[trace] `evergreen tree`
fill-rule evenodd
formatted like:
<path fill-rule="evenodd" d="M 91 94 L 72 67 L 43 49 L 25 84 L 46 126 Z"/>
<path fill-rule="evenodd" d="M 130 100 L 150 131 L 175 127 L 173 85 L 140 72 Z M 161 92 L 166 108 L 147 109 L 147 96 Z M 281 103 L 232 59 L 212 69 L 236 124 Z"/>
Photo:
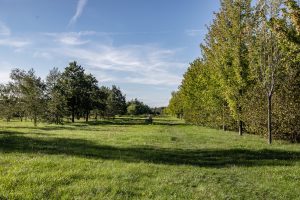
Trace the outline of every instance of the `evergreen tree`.
<path fill-rule="evenodd" d="M 98 93 L 97 93 L 99 88 L 98 87 L 98 82 L 96 78 L 91 74 L 84 74 L 84 78 L 81 89 L 81 103 L 80 108 L 83 110 L 85 117 L 86 122 L 88 122 L 89 117 L 91 110 L 98 106 L 96 106 L 98 99 Z"/>
<path fill-rule="evenodd" d="M 123 95 L 120 89 L 114 85 L 113 84 L 111 91 L 110 89 L 110 93 L 108 97 L 107 104 L 107 112 L 108 116 L 113 117 L 116 115 L 121 115 L 126 114 L 127 110 L 126 102 L 126 98 L 125 95 Z"/>
<path fill-rule="evenodd" d="M 79 113 L 80 111 L 83 99 L 83 94 L 82 94 L 85 82 L 85 78 L 84 69 L 74 61 L 74 62 L 69 63 L 69 66 L 65 68 L 64 72 L 63 72 L 60 80 L 59 81 L 58 86 L 61 90 L 62 94 L 66 99 L 67 103 L 67 109 L 71 114 L 71 121 L 74 122 L 75 120 L 75 115 Z"/>
<path fill-rule="evenodd" d="M 61 79 L 61 74 L 58 70 L 57 68 L 53 68 L 50 72 L 48 76 L 46 78 L 46 85 L 47 105 L 47 109 L 46 118 L 49 122 L 53 122 L 57 124 L 62 123 L 63 123 L 63 118 L 66 113 L 66 98 L 63 96 L 62 91 L 58 84 Z"/>

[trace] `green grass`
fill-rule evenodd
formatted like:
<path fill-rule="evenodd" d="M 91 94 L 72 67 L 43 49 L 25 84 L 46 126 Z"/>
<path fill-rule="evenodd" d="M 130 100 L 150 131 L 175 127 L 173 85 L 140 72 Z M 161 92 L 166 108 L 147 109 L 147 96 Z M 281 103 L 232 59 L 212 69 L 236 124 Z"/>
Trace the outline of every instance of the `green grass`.
<path fill-rule="evenodd" d="M 86 123 L 65 124 L 61 126 L 41 124 L 35 129 L 31 122 L 0 122 L 0 199 L 169 199 L 300 199 L 300 145 L 292 144 L 277 140 L 272 146 L 266 144 L 266 139 L 257 136 L 247 135 L 240 137 L 237 133 L 214 130 L 195 126 L 185 125 L 179 121 L 160 118 L 154 120 L 154 125 L 145 125 L 143 118 L 119 118 L 114 121 L 102 121 Z"/>

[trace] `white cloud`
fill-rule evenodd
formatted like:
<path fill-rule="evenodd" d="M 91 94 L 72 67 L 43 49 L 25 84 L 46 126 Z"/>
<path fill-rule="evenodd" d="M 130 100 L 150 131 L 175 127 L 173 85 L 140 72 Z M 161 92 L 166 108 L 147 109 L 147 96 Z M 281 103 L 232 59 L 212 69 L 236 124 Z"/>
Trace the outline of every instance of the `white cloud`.
<path fill-rule="evenodd" d="M 85 44 L 89 42 L 88 40 L 81 40 L 77 37 L 71 36 L 63 36 L 65 37 L 61 37 L 59 41 L 64 44 L 69 45 L 81 45 Z"/>
<path fill-rule="evenodd" d="M 132 45 L 114 45 L 112 37 L 107 36 L 112 33 L 100 33 L 92 31 L 84 31 L 80 32 L 44 33 L 38 34 L 28 38 L 22 37 L 15 38 L 10 36 L 0 37 L 0 46 L 6 46 L 11 47 L 15 50 L 26 50 L 26 54 L 17 53 L 21 57 L 30 53 L 37 60 L 34 62 L 45 62 L 45 59 L 52 60 L 55 58 L 54 62 L 56 66 L 64 67 L 70 61 L 75 60 L 87 70 L 87 72 L 94 74 L 101 84 L 111 85 L 116 84 L 125 89 L 131 87 L 130 91 L 134 92 L 128 98 L 142 97 L 152 105 L 165 105 L 169 97 L 169 90 L 175 89 L 180 84 L 187 62 L 183 62 L 179 57 L 181 49 L 175 49 L 163 48 L 156 44 Z M 0 64 L 0 82 L 7 82 L 9 79 L 9 70 L 11 67 L 4 68 Z M 165 96 L 162 91 L 153 92 L 152 89 L 157 87 L 167 87 Z M 152 96 L 158 96 L 157 102 L 152 101 Z"/>
<path fill-rule="evenodd" d="M 5 46 L 17 48 L 22 48 L 30 44 L 30 42 L 28 41 L 18 39 L 10 38 L 6 38 L 4 39 L 0 39 L 0 46 Z"/>
<path fill-rule="evenodd" d="M 3 36 L 8 36 L 12 33 L 11 32 L 9 28 L 10 27 L 7 27 L 4 23 L 0 21 L 0 35 Z"/>
<path fill-rule="evenodd" d="M 14 51 L 17 52 L 21 50 L 24 47 L 30 44 L 31 43 L 27 40 L 22 39 L 13 37 L 11 35 L 11 31 L 9 27 L 4 23 L 1 20 L 0 23 L 0 47 L 2 46 L 11 47 L 15 48 Z"/>
<path fill-rule="evenodd" d="M 75 24 L 77 20 L 81 15 L 86 4 L 88 0 L 78 0 L 76 11 L 74 15 L 71 19 L 69 23 L 69 26 Z"/>
<path fill-rule="evenodd" d="M 49 53 L 47 52 L 38 51 L 34 52 L 33 56 L 34 58 L 38 58 L 51 59 L 52 57 L 53 56 Z"/>
<path fill-rule="evenodd" d="M 7 62 L 3 61 L 1 61 L 0 64 L 0 83 L 8 83 L 10 79 L 10 74 L 11 64 Z"/>
<path fill-rule="evenodd" d="M 204 34 L 205 34 L 205 30 L 203 29 L 188 29 L 190 30 L 185 30 L 185 33 L 189 36 L 193 36 L 191 37 L 198 36 Z"/>
<path fill-rule="evenodd" d="M 54 37 L 56 42 L 57 41 L 61 43 L 61 44 L 68 45 L 81 45 L 89 43 L 89 40 L 85 40 L 81 38 L 84 36 L 89 36 L 94 35 L 97 33 L 93 31 L 84 31 L 82 32 L 72 32 L 54 33 L 44 33 L 44 35 Z"/>
<path fill-rule="evenodd" d="M 133 83 L 155 85 L 179 85 L 181 80 L 181 75 L 178 75 L 173 71 L 177 69 L 182 69 L 185 63 L 176 61 L 176 50 L 163 49 L 152 45 L 133 45 L 117 47 L 105 45 L 98 45 L 100 46 L 81 48 L 83 47 L 72 47 L 66 46 L 62 48 L 53 50 L 53 54 L 56 52 L 62 54 L 62 56 L 77 60 L 83 65 L 88 66 L 90 70 L 110 72 L 122 74 L 117 78 L 119 82 Z"/>

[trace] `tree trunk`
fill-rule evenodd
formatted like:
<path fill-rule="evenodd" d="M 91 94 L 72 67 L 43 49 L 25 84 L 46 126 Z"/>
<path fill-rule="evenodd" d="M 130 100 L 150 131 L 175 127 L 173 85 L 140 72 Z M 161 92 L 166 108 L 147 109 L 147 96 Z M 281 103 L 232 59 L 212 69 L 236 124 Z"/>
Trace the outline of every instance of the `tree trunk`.
<path fill-rule="evenodd" d="M 272 144 L 272 95 L 268 95 L 268 143 L 271 144 Z"/>
<path fill-rule="evenodd" d="M 34 125 L 36 128 L 37 124 L 37 116 L 35 114 L 33 121 L 34 119 Z"/>
<path fill-rule="evenodd" d="M 88 122 L 89 118 L 89 111 L 87 111 L 86 114 L 86 122 Z"/>
<path fill-rule="evenodd" d="M 223 106 L 222 115 L 223 127 L 223 131 L 226 131 L 226 127 L 225 116 L 225 108 L 226 106 L 224 102 Z"/>
<path fill-rule="evenodd" d="M 238 123 L 239 123 L 239 135 L 242 136 L 243 134 L 243 123 L 240 119 Z"/>
<path fill-rule="evenodd" d="M 239 130 L 239 135 L 242 136 L 243 134 L 243 123 L 241 119 L 241 115 L 242 111 L 241 113 L 242 109 L 240 105 L 238 108 L 238 114 L 239 118 L 238 122 Z"/>
<path fill-rule="evenodd" d="M 72 108 L 72 123 L 76 122 L 75 121 L 75 110 L 73 106 Z"/>

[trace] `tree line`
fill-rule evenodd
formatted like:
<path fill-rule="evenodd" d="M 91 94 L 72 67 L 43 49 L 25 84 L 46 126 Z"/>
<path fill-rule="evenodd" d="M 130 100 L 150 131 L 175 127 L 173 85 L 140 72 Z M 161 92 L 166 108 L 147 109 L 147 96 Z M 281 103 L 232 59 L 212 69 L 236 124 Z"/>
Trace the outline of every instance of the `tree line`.
<path fill-rule="evenodd" d="M 173 92 L 167 111 L 179 117 L 183 117 L 187 122 L 200 125 L 239 131 L 240 136 L 245 131 L 249 133 L 267 135 L 270 144 L 273 137 L 285 139 L 295 142 L 300 140 L 300 45 L 300 11 L 299 4 L 294 0 L 221 0 L 221 8 L 215 15 L 213 22 L 208 28 L 208 32 L 201 47 L 202 57 L 193 61 L 184 75 L 183 80 L 177 92 Z"/>
<path fill-rule="evenodd" d="M 92 115 L 96 120 L 99 118 L 113 118 L 117 115 L 122 115 L 126 114 L 135 115 L 151 114 L 156 111 L 137 99 L 127 102 L 125 94 L 121 92 L 120 88 L 114 85 L 111 88 L 103 86 L 99 86 L 97 79 L 91 74 L 86 73 L 83 67 L 79 65 L 74 61 L 61 72 L 56 68 L 51 69 L 45 80 L 37 76 L 32 68 L 28 71 L 16 68 L 11 71 L 10 77 L 11 81 L 6 84 L 0 84 L 0 116 L 8 121 L 14 118 L 18 118 L 22 121 L 24 119 L 31 119 L 36 127 L 38 121 L 46 121 L 51 123 L 62 124 L 64 119 L 68 118 L 72 123 L 77 119 L 84 118 L 87 122 Z"/>

